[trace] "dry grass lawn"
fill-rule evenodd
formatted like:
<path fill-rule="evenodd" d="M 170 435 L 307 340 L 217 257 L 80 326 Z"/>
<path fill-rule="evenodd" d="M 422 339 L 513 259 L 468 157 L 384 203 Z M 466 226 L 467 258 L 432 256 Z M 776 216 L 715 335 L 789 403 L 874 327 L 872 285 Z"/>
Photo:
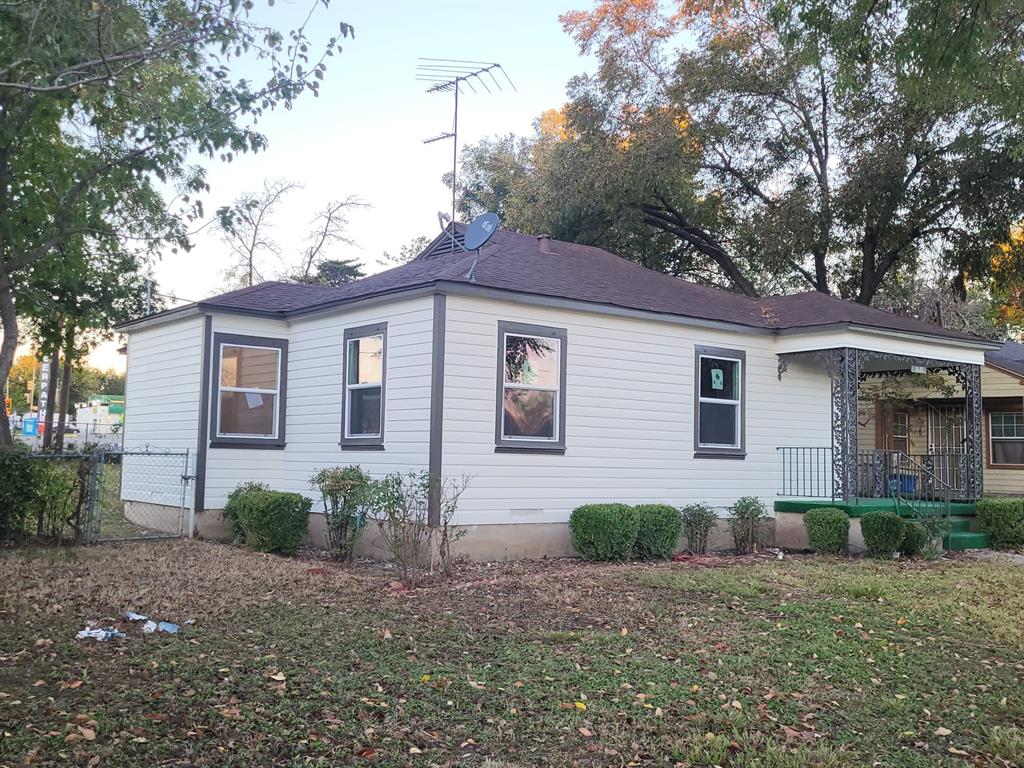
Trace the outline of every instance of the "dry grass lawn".
<path fill-rule="evenodd" d="M 197 542 L 158 542 L 57 551 L 27 550 L 0 553 L 0 766 L 363 766 L 707 766 L 795 768 L 799 766 L 1024 766 L 1024 569 L 996 562 L 888 563 L 822 558 L 792 558 L 709 568 L 672 564 L 603 566 L 557 561 L 463 567 L 454 579 L 411 592 L 395 589 L 388 569 L 258 555 L 240 548 Z M 126 608 L 176 622 L 194 619 L 179 636 L 147 635 L 121 619 Z M 73 639 L 88 619 L 118 624 L 129 636 L 105 643 Z"/>

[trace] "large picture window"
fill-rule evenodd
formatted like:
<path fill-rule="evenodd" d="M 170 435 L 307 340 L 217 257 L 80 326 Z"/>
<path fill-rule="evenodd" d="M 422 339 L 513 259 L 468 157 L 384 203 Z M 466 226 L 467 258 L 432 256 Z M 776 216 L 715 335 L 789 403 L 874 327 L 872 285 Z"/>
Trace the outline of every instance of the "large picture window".
<path fill-rule="evenodd" d="M 1024 466 L 1024 412 L 991 412 L 989 416 L 990 450 L 990 465 L 1015 465 Z"/>
<path fill-rule="evenodd" d="M 386 359 L 386 323 L 349 329 L 345 331 L 344 396 L 342 446 L 354 448 L 382 448 L 384 432 L 384 406 Z"/>
<path fill-rule="evenodd" d="M 695 416 L 694 433 L 695 450 L 698 455 L 717 455 L 742 456 L 744 452 L 744 373 L 745 356 L 744 352 L 699 346 L 696 350 L 695 391 Z"/>
<path fill-rule="evenodd" d="M 216 389 L 212 419 L 212 445 L 245 445 L 277 447 L 284 445 L 284 428 L 287 340 L 216 333 L 214 341 Z"/>
<path fill-rule="evenodd" d="M 496 433 L 496 444 L 499 449 L 554 451 L 564 451 L 566 330 L 511 323 L 499 323 L 498 393 Z"/>

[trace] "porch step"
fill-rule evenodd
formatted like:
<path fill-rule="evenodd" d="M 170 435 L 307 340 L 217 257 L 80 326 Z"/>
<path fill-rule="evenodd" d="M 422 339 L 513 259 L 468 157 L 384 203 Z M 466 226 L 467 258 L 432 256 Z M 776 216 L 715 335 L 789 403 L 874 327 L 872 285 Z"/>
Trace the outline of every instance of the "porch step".
<path fill-rule="evenodd" d="M 970 528 L 971 520 L 954 519 L 950 519 L 950 528 L 951 532 L 970 532 Z"/>
<path fill-rule="evenodd" d="M 990 545 L 990 540 L 988 534 L 979 532 L 969 532 L 953 530 L 946 539 L 945 544 L 948 550 L 953 551 L 962 551 L 970 549 L 977 549 L 988 548 Z"/>

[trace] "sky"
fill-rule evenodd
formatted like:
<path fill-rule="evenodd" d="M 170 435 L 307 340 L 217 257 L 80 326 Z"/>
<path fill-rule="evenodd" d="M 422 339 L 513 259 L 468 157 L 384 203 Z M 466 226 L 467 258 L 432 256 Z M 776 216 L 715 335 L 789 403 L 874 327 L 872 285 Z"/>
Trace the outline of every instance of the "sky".
<path fill-rule="evenodd" d="M 318 35 L 329 36 L 342 20 L 355 27 L 355 38 L 343 41 L 344 52 L 329 59 L 319 98 L 305 93 L 289 112 L 281 107 L 263 118 L 257 127 L 269 140 L 268 150 L 227 163 L 204 160 L 211 189 L 203 199 L 207 216 L 247 192 L 260 190 L 265 180 L 286 179 L 303 185 L 287 196 L 275 215 L 272 236 L 292 263 L 298 263 L 315 212 L 330 201 L 356 196 L 369 207 L 351 212 L 348 232 L 355 246 L 340 245 L 326 255 L 332 258 L 356 258 L 370 273 L 383 269 L 380 258 L 385 251 L 394 253 L 418 235 L 434 236 L 439 230 L 437 212 L 450 210 L 450 191 L 440 180 L 451 167 L 451 140 L 425 145 L 423 140 L 451 129 L 453 103 L 451 94 L 427 94 L 415 77 L 419 57 L 447 58 L 501 63 L 516 87 L 488 94 L 467 92 L 460 96 L 459 147 L 496 135 L 532 133 L 534 120 L 545 110 L 563 105 L 567 80 L 595 68 L 593 57 L 582 56 L 573 40 L 563 31 L 558 17 L 566 11 L 591 7 L 589 0 L 560 0 L 346 2 L 332 1 L 329 8 L 317 8 L 314 17 Z M 222 292 L 231 257 L 214 225 L 196 235 L 191 252 L 165 255 L 151 266 L 160 291 L 192 302 Z M 278 0 L 271 9 L 258 2 L 257 18 L 285 31 L 299 26 L 315 0 Z M 93 366 L 124 369 L 113 342 L 99 347 L 90 358 Z"/>

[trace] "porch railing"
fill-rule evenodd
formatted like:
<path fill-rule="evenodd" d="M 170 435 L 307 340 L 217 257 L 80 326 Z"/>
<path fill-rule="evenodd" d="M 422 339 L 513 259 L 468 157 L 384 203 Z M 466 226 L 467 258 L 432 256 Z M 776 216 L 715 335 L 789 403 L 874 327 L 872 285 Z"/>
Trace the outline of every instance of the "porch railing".
<path fill-rule="evenodd" d="M 922 500 L 965 499 L 967 494 L 965 480 L 968 473 L 968 457 L 966 453 L 908 454 L 900 451 L 873 450 L 858 452 L 856 456 L 856 475 L 855 498 L 890 498 L 894 496 Z M 782 477 L 779 496 L 838 499 L 832 463 L 832 449 L 828 447 L 780 447 Z"/>

